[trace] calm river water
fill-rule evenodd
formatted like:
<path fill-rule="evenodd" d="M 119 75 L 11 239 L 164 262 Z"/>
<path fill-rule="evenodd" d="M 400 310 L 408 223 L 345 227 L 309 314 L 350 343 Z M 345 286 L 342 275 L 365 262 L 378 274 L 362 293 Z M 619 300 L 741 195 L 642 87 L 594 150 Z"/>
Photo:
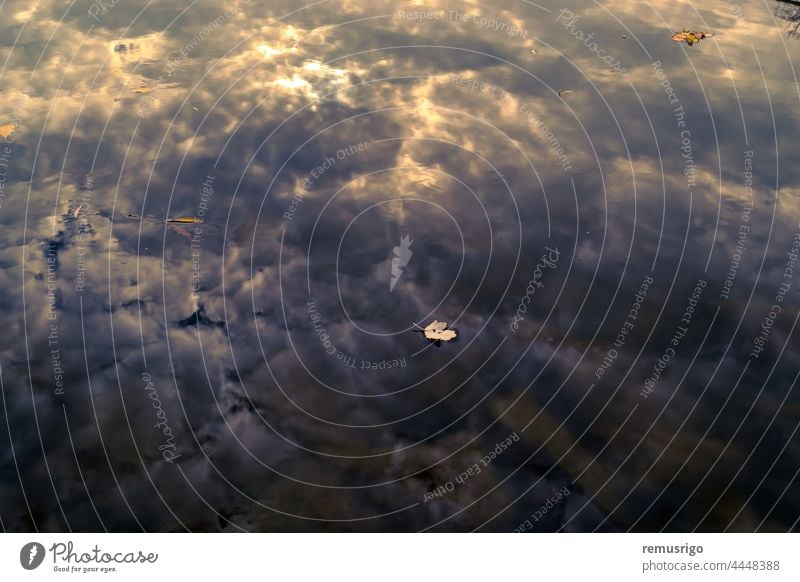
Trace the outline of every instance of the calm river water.
<path fill-rule="evenodd" d="M 0 522 L 5 531 L 797 531 L 800 518 L 800 421 L 798 321 L 800 285 L 800 166 L 797 162 L 799 8 L 784 2 L 625 0 L 446 2 L 340 1 L 56 2 L 7 1 L 0 9 L 0 425 Z M 456 339 L 432 343 L 420 331 L 436 320 L 456 330 Z"/>

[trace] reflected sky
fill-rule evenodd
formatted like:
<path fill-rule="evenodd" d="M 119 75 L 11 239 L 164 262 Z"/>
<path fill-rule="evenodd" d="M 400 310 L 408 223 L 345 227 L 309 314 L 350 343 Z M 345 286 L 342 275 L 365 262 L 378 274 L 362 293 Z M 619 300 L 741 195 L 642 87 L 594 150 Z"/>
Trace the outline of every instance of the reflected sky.
<path fill-rule="evenodd" d="M 0 21 L 0 316 L 0 383 L 3 411 L 0 517 L 4 531 L 796 531 L 800 515 L 796 324 L 800 299 L 800 174 L 794 162 L 798 103 L 796 9 L 791 3 L 723 1 L 495 2 L 240 2 L 110 3 L 5 2 Z M 435 346 L 414 330 L 438 319 L 458 330 L 457 340 Z M 669 38 L 685 28 L 714 34 L 692 46 Z"/>

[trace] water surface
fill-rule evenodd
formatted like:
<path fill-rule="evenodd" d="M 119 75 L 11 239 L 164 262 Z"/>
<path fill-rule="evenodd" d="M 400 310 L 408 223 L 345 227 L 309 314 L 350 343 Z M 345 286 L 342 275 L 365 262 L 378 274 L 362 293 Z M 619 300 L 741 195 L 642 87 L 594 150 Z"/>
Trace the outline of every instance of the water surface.
<path fill-rule="evenodd" d="M 0 10 L 0 126 L 6 125 L 0 158 L 0 369 L 3 415 L 0 519 L 6 531 L 796 531 L 800 513 L 796 326 L 799 300 L 800 180 L 796 162 L 798 13 L 792 2 L 574 1 L 569 7 L 551 2 L 317 2 L 205 1 L 188 3 L 108 3 L 6 2 Z M 458 330 L 458 340 L 435 346 L 413 330 L 438 319 Z M 690 46 L 670 39 L 683 29 L 714 34 Z"/>

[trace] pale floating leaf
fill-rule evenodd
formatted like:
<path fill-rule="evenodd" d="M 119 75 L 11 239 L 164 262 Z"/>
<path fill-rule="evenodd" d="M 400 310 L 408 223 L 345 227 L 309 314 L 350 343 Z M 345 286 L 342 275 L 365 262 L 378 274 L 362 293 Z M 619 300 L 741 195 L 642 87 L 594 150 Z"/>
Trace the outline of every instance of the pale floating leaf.
<path fill-rule="evenodd" d="M 13 124 L 7 124 L 0 126 L 0 137 L 7 138 L 11 135 L 16 131 L 16 126 Z"/>
<path fill-rule="evenodd" d="M 445 342 L 453 340 L 457 336 L 457 332 L 451 329 L 447 329 L 448 325 L 446 322 L 441 322 L 436 319 L 424 328 L 423 332 L 426 339 L 433 341 L 445 341 Z"/>

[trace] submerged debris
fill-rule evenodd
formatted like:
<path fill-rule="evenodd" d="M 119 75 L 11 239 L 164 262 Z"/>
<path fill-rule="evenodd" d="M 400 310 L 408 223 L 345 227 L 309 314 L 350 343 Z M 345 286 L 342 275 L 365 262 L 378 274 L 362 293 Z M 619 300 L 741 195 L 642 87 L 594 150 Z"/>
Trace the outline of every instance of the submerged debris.
<path fill-rule="evenodd" d="M 196 311 L 188 317 L 175 322 L 178 326 L 183 328 L 192 327 L 203 327 L 220 328 L 226 334 L 226 323 L 223 321 L 214 321 L 210 319 L 206 313 L 204 305 L 200 304 Z"/>
<path fill-rule="evenodd" d="M 192 233 L 188 231 L 184 228 L 176 224 L 168 224 L 169 228 L 173 231 L 182 236 L 192 241 L 194 240 Z"/>

